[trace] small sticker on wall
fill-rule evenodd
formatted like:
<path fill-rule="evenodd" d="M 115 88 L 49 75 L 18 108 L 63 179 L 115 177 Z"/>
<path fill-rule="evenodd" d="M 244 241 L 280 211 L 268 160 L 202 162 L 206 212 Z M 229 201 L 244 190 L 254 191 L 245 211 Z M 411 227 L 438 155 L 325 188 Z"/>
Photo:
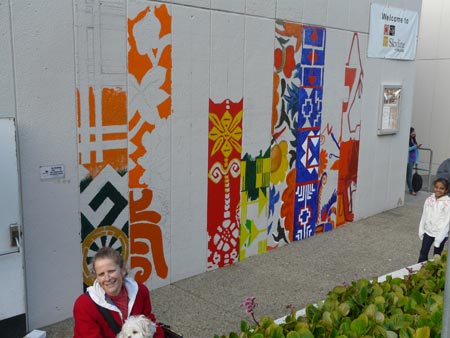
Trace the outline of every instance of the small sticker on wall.
<path fill-rule="evenodd" d="M 65 177 L 65 166 L 63 165 L 51 165 L 49 166 L 40 166 L 40 176 L 41 180 L 56 179 L 61 179 Z"/>

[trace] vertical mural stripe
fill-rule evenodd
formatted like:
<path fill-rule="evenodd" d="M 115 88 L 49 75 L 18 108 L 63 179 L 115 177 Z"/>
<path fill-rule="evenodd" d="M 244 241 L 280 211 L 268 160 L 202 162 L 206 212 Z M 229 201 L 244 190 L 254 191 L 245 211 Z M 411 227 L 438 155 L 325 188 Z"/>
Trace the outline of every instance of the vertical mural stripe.
<path fill-rule="evenodd" d="M 303 239 L 314 235 L 317 220 L 318 208 L 318 171 L 320 163 L 320 139 L 324 73 L 326 32 L 325 28 L 309 26 L 281 21 L 277 21 L 275 39 L 274 70 L 274 101 L 273 99 L 271 170 L 270 213 L 271 248 L 286 244 L 292 241 Z"/>
<path fill-rule="evenodd" d="M 325 56 L 325 43 L 326 32 L 324 28 L 309 26 L 303 26 L 303 38 L 301 58 L 301 64 L 297 66 L 298 75 L 300 80 L 300 85 L 298 89 L 298 117 L 296 171 L 296 193 L 294 215 L 294 240 L 299 240 L 314 236 L 317 219 L 318 207 L 318 172 L 320 157 L 320 133 L 322 109 Z M 292 91 L 296 90 L 292 86 Z"/>
<path fill-rule="evenodd" d="M 77 70 L 76 76 L 77 96 L 78 139 L 80 190 L 81 234 L 83 281 L 85 286 L 92 284 L 93 278 L 90 272 L 90 264 L 93 256 L 101 246 L 110 246 L 120 251 L 127 260 L 129 255 L 129 226 L 127 157 L 127 124 L 126 61 L 121 47 L 125 36 L 124 22 L 126 10 L 124 2 L 113 3 L 96 1 L 88 2 L 76 1 L 77 39 L 76 44 Z M 97 20 L 105 23 L 100 26 Z"/>
<path fill-rule="evenodd" d="M 128 124 L 129 140 L 129 165 L 130 169 L 129 180 L 130 226 L 130 267 L 137 281 L 146 282 L 153 276 L 163 280 L 169 277 L 168 256 L 169 252 L 164 243 L 164 232 L 171 233 L 167 227 L 170 223 L 170 185 L 161 186 L 157 182 L 169 182 L 170 161 L 162 161 L 170 152 L 170 121 L 168 120 L 171 115 L 171 70 L 172 66 L 171 39 L 171 20 L 170 7 L 163 4 L 157 5 L 140 2 L 130 2 L 128 8 L 128 64 L 129 100 L 128 104 L 129 118 Z"/>
<path fill-rule="evenodd" d="M 347 61 L 345 65 L 345 74 L 344 85 L 346 89 L 347 97 L 342 106 L 340 137 L 340 149 L 338 187 L 337 220 L 336 219 L 337 226 L 353 221 L 354 217 L 353 208 L 353 199 L 357 186 L 357 176 L 359 156 L 359 145 L 361 129 L 361 100 L 363 85 L 364 72 L 361 57 L 358 34 L 354 32 Z"/>
<path fill-rule="evenodd" d="M 211 13 L 201 8 L 174 5 L 172 9 L 173 21 L 172 41 L 173 51 L 173 82 L 172 87 L 173 101 L 171 170 L 171 180 L 170 184 L 172 188 L 171 203 L 174 207 L 171 210 L 171 222 L 170 245 L 172 258 L 170 262 L 171 270 L 170 277 L 171 281 L 182 279 L 205 271 L 207 259 L 207 233 L 206 228 L 207 220 L 208 120 L 210 89 L 210 39 Z"/>
<path fill-rule="evenodd" d="M 260 254 L 266 252 L 267 244 L 267 217 L 270 181 L 270 155 L 269 150 L 253 159 L 249 154 L 246 154 L 241 161 L 241 187 L 240 210 L 240 241 L 239 260 L 243 260 L 249 255 Z"/>
<path fill-rule="evenodd" d="M 341 113 L 334 123 L 329 122 L 322 128 L 321 139 L 322 148 L 320 153 L 319 184 L 319 204 L 317 232 L 329 231 L 345 223 L 352 221 L 354 217 L 353 210 L 354 195 L 356 190 L 361 122 L 361 100 L 364 74 L 358 34 L 354 33 L 351 38 L 351 42 L 346 57 L 343 73 L 344 77 L 343 81 L 345 97 L 339 109 Z M 336 180 L 337 184 L 333 185 Z"/>
<path fill-rule="evenodd" d="M 301 24 L 277 20 L 275 28 L 274 75 L 272 121 L 271 168 L 271 179 L 269 208 L 268 249 L 273 249 L 281 245 L 285 245 L 293 241 L 294 227 L 294 207 L 296 187 L 296 169 L 295 164 L 297 153 L 298 100 L 300 81 L 296 68 L 301 65 L 301 49 L 303 28 Z"/>
<path fill-rule="evenodd" d="M 209 238 L 207 268 L 212 269 L 235 263 L 238 259 L 239 241 L 239 222 L 240 182 L 240 162 L 241 152 L 243 100 L 235 103 L 227 99 L 219 104 L 210 100 L 209 126 L 208 197 L 208 222 L 207 229 Z"/>
<path fill-rule="evenodd" d="M 256 17 L 246 17 L 244 33 L 244 70 L 243 87 L 244 103 L 242 148 L 241 169 L 240 228 L 239 260 L 243 260 L 250 256 L 265 253 L 267 249 L 267 238 L 270 179 L 270 142 L 271 138 L 270 129 L 271 110 L 273 86 L 272 80 L 273 60 L 273 42 L 274 22 Z"/>

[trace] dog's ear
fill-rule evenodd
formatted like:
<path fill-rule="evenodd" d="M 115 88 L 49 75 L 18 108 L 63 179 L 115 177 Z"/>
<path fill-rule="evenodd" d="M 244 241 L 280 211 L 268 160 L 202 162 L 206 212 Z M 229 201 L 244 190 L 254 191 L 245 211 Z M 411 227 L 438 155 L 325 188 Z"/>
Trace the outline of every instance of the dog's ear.
<path fill-rule="evenodd" d="M 154 334 L 156 330 L 155 331 L 155 327 L 151 320 L 150 320 L 146 317 L 142 315 L 140 317 L 139 324 L 140 326 L 144 337 L 153 337 Z"/>
<path fill-rule="evenodd" d="M 144 337 L 150 337 L 149 321 L 148 320 L 145 316 L 141 315 L 140 317 L 139 315 L 139 324 L 140 330 L 142 333 Z"/>

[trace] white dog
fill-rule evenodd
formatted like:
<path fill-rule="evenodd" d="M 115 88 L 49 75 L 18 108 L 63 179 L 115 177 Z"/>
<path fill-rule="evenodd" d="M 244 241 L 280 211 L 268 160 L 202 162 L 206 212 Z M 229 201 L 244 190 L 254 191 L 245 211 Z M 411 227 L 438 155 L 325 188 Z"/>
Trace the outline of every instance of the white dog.
<path fill-rule="evenodd" d="M 143 315 L 138 316 L 130 316 L 125 322 L 122 327 L 121 331 L 116 338 L 153 338 L 156 331 L 156 324 L 149 319 Z"/>

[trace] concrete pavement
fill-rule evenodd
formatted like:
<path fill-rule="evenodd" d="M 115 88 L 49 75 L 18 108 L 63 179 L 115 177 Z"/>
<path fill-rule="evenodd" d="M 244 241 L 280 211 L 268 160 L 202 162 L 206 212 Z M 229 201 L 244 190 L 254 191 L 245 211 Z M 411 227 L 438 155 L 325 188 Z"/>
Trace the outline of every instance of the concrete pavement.
<path fill-rule="evenodd" d="M 158 320 L 168 324 L 187 338 L 212 338 L 214 334 L 223 335 L 239 330 L 241 320 L 251 321 L 250 317 L 239 304 L 248 296 L 255 296 L 259 304 L 255 311 L 257 317 L 270 316 L 275 319 L 282 317 L 288 313 L 286 305 L 292 304 L 296 309 L 302 309 L 308 304 L 324 299 L 329 290 L 340 284 L 362 278 L 377 277 L 416 263 L 421 243 L 417 234 L 423 203 L 430 193 L 421 191 L 416 197 L 405 194 L 405 205 L 343 226 L 330 232 L 274 250 L 263 255 L 249 257 L 245 261 L 220 269 L 198 275 L 151 291 L 153 308 Z M 73 320 L 69 319 L 41 329 L 47 331 L 47 338 L 72 338 L 73 328 Z"/>

